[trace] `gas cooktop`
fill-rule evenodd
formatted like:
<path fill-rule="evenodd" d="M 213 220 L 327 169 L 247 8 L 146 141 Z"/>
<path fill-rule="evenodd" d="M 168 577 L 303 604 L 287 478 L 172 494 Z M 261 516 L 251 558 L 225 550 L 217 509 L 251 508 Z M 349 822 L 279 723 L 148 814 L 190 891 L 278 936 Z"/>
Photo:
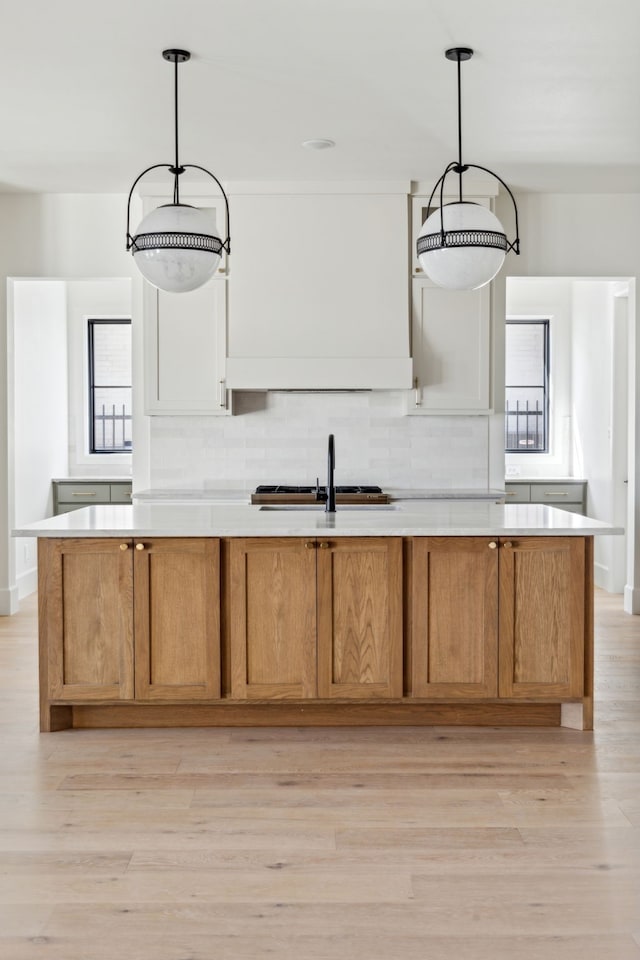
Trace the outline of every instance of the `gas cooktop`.
<path fill-rule="evenodd" d="M 259 485 L 251 497 L 251 503 L 311 503 L 316 502 L 318 493 L 322 495 L 326 493 L 326 487 L 313 485 Z M 341 503 L 389 503 L 389 497 L 379 486 L 371 485 L 336 485 L 336 502 Z"/>
<path fill-rule="evenodd" d="M 269 493 L 285 494 L 292 493 L 315 493 L 317 486 L 305 485 L 300 486 L 286 485 L 258 485 L 255 491 L 256 494 Z M 382 493 L 382 489 L 378 486 L 368 485 L 336 485 L 336 493 Z M 324 485 L 317 488 L 321 491 L 325 490 Z"/>

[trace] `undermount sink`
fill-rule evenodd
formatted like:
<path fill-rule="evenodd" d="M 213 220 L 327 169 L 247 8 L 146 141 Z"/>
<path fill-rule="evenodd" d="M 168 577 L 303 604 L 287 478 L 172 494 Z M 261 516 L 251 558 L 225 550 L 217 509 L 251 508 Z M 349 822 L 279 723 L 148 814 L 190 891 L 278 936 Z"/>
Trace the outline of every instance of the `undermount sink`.
<path fill-rule="evenodd" d="M 262 505 L 258 508 L 262 511 L 308 511 L 325 512 L 324 504 L 306 503 L 308 504 L 276 504 Z M 399 509 L 396 505 L 388 504 L 346 504 L 337 506 L 336 511 L 338 513 L 357 511 L 390 511 Z"/>

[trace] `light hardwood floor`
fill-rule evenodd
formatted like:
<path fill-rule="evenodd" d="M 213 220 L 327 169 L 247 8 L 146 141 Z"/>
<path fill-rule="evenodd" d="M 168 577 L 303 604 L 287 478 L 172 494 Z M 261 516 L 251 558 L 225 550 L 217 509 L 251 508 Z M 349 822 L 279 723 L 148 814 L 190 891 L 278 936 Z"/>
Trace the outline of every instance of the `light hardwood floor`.
<path fill-rule="evenodd" d="M 640 959 L 640 618 L 622 614 L 621 598 L 598 592 L 596 604 L 596 720 L 593 734 L 564 729 L 418 728 L 104 730 L 38 734 L 35 600 L 30 598 L 15 618 L 0 618 L 0 959 L 5 960 L 248 960 L 272 956 L 295 960 L 627 960 Z"/>

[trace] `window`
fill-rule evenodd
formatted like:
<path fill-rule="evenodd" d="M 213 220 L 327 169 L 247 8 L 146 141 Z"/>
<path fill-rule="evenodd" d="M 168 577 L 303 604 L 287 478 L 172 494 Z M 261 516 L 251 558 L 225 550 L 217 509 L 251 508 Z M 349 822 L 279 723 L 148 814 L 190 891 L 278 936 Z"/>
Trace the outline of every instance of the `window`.
<path fill-rule="evenodd" d="M 131 319 L 89 319 L 88 324 L 89 447 L 90 454 L 131 453 L 132 449 Z"/>
<path fill-rule="evenodd" d="M 505 406 L 505 451 L 509 453 L 547 453 L 549 448 L 549 319 L 518 320 L 508 319 L 506 323 Z"/>

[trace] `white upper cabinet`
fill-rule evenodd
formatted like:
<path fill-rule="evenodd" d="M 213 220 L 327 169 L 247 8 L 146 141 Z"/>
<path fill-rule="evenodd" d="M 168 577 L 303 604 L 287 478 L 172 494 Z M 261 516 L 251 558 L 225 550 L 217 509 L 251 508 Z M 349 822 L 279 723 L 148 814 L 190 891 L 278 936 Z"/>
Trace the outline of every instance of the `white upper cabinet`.
<path fill-rule="evenodd" d="M 491 289 L 490 284 L 474 291 L 451 291 L 437 286 L 427 279 L 413 279 L 412 342 L 414 365 L 414 388 L 407 396 L 407 414 L 490 413 L 490 345 Z"/>
<path fill-rule="evenodd" d="M 169 293 L 144 282 L 144 333 L 145 413 L 149 415 L 225 415 L 230 412 L 229 395 L 226 387 L 225 370 L 227 341 L 226 290 L 227 254 L 223 253 L 215 277 L 202 287 L 189 293 Z M 200 207 L 213 208 L 216 212 L 216 224 L 221 238 L 226 239 L 224 198 L 195 196 L 186 191 L 180 201 Z M 144 215 L 156 207 L 169 201 L 166 196 L 153 195 L 143 197 Z"/>
<path fill-rule="evenodd" d="M 230 199 L 232 222 L 232 255 L 230 259 L 227 386 L 247 389 L 362 388 L 409 388 L 412 377 L 409 342 L 409 303 L 408 204 L 406 184 L 395 192 L 392 185 L 333 185 L 324 185 L 317 193 L 306 191 L 235 193 Z"/>
<path fill-rule="evenodd" d="M 490 412 L 491 320 L 491 284 L 474 291 L 454 291 L 439 287 L 425 277 L 418 260 L 416 250 L 417 239 L 424 222 L 439 205 L 440 200 L 438 192 L 429 206 L 429 194 L 412 196 L 411 254 L 412 258 L 412 324 L 413 388 L 406 396 L 406 413 L 414 415 L 443 414 L 486 414 Z M 465 192 L 464 199 L 491 208 L 491 198 L 477 194 L 469 195 Z M 456 201 L 458 197 L 449 193 L 442 197 L 445 203 Z"/>
<path fill-rule="evenodd" d="M 228 396 L 225 380 L 226 327 L 226 278 L 220 277 L 212 280 L 197 290 L 186 293 L 171 293 L 159 290 L 145 282 L 144 301 L 145 331 L 145 414 L 150 415 L 221 415 L 229 413 Z"/>

